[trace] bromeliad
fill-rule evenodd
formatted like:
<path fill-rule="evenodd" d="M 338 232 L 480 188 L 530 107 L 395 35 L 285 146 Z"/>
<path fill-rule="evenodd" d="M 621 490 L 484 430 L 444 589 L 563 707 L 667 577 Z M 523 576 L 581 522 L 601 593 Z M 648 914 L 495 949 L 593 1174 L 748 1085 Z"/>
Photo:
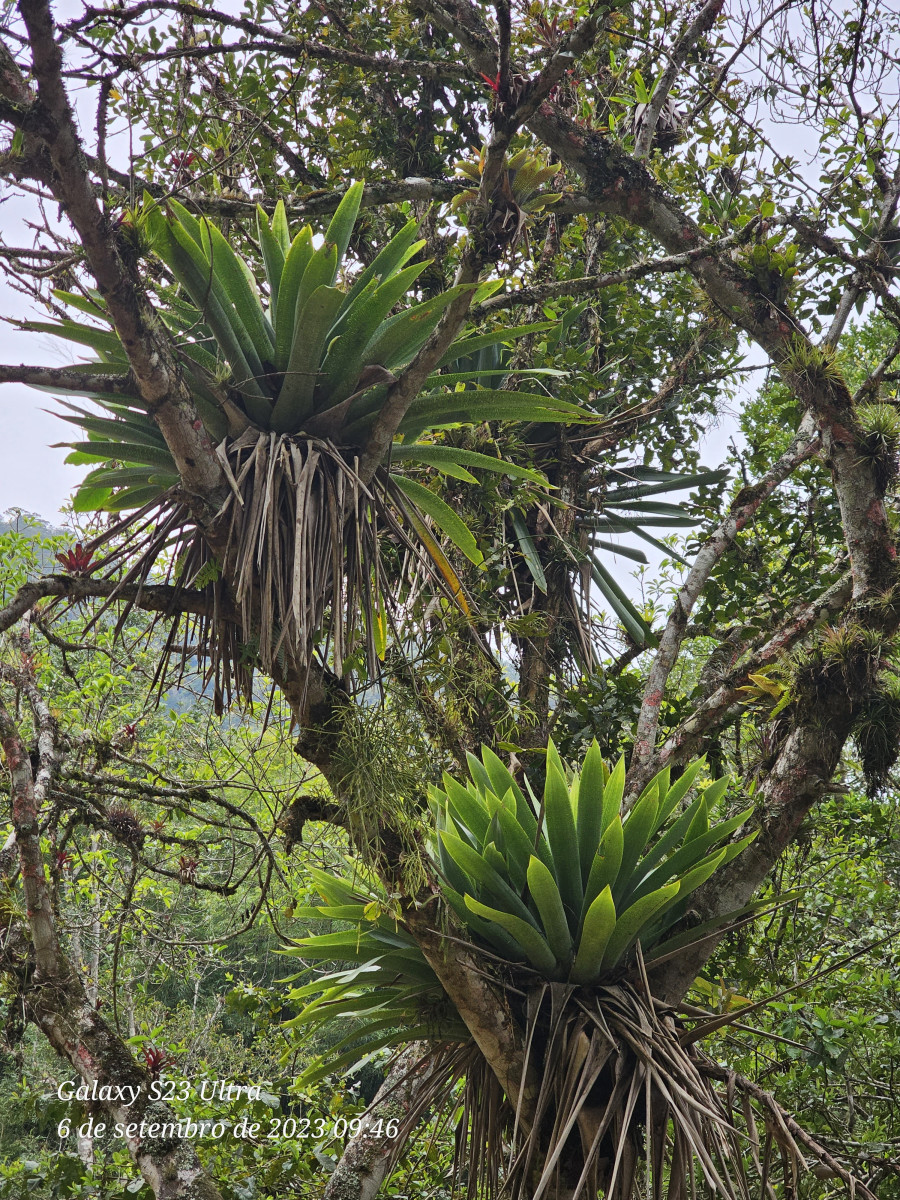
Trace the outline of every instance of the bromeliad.
<path fill-rule="evenodd" d="M 302 1079 L 306 1084 L 337 1070 L 350 1072 L 364 1056 L 424 1038 L 432 1043 L 428 1086 L 419 1103 L 462 1114 L 456 1136 L 470 1171 L 490 1193 L 502 1184 L 516 1200 L 555 1189 L 558 1163 L 576 1123 L 590 1126 L 593 1138 L 582 1144 L 584 1179 L 596 1182 L 582 1194 L 597 1195 L 603 1171 L 622 1162 L 621 1188 L 605 1193 L 625 1198 L 659 1192 L 666 1174 L 676 1189 L 698 1173 L 724 1181 L 723 1195 L 742 1195 L 741 1135 L 722 1102 L 697 1069 L 697 1053 L 682 1046 L 677 1028 L 648 994 L 643 957 L 657 959 L 711 932 L 705 925 L 673 935 L 670 928 L 684 916 L 691 893 L 748 845 L 755 833 L 730 841 L 753 810 L 710 822 L 728 787 L 725 778 L 701 785 L 707 763 L 697 759 L 673 782 L 667 769 L 656 776 L 628 813 L 623 811 L 624 762 L 609 769 L 594 742 L 578 770 L 567 769 L 550 743 L 543 797 L 532 794 L 489 749 L 469 758 L 469 779 L 461 781 L 445 773 L 442 787 L 430 789 L 435 825 L 431 864 L 441 893 L 462 923 L 457 933 L 488 974 L 504 979 L 512 1019 L 520 1023 L 536 1080 L 535 1112 L 517 1120 L 516 1099 L 503 1093 L 442 985 L 374 875 L 357 864 L 351 879 L 314 869 L 311 876 L 325 904 L 296 911 L 297 917 L 338 922 L 343 928 L 300 938 L 288 953 L 302 960 L 344 964 L 312 979 L 306 976 L 289 996 L 303 1008 L 287 1025 L 305 1038 L 336 1021 L 342 1036 Z M 509 1156 L 496 1154 L 496 1140 L 484 1136 L 477 1117 L 487 1103 L 511 1132 Z M 761 903 L 722 918 L 717 927 L 761 909 Z M 634 1164 L 647 1160 L 650 1178 L 642 1179 Z M 459 941 L 448 936 L 448 956 Z M 644 1136 L 652 1128 L 652 1154 Z"/>
<path fill-rule="evenodd" d="M 310 225 L 292 235 L 283 202 L 270 219 L 259 209 L 257 227 L 268 296 L 265 304 L 253 273 L 216 226 L 171 199 L 165 212 L 148 196 L 138 225 L 174 283 L 158 288 L 160 317 L 171 332 L 197 410 L 230 480 L 231 493 L 220 515 L 229 531 L 225 555 L 242 624 L 239 637 L 209 637 L 218 682 L 223 655 L 244 692 L 254 660 L 268 670 L 278 658 L 306 667 L 317 646 L 324 646 L 339 674 L 362 646 L 370 675 L 377 672 L 396 586 L 387 589 L 380 578 L 379 545 L 385 535 L 407 551 L 414 575 L 424 561 L 447 596 L 468 614 L 466 591 L 440 543 L 445 537 L 477 567 L 484 559 L 475 537 L 457 511 L 405 469 L 417 465 L 473 483 L 477 471 L 503 474 L 540 489 L 547 483 L 540 471 L 474 450 L 455 447 L 445 439 L 446 428 L 489 421 L 564 422 L 584 420 L 583 410 L 549 393 L 484 386 L 485 372 L 465 370 L 466 359 L 489 346 L 549 328 L 549 321 L 462 336 L 449 348 L 402 419 L 390 456 L 368 484 L 359 478 L 356 466 L 392 384 L 421 348 L 461 287 L 400 308 L 429 262 L 416 259 L 423 246 L 412 219 L 401 228 L 363 271 L 340 276 L 362 198 L 363 185 L 357 182 L 344 195 L 318 247 Z M 183 581 L 204 587 L 222 574 L 179 491 L 174 459 L 138 392 L 127 392 L 128 362 L 101 297 L 58 293 L 58 298 L 111 328 L 70 320 L 29 325 L 90 347 L 101 359 L 76 370 L 116 377 L 116 396 L 84 390 L 105 411 L 102 416 L 70 404 L 65 419 L 85 430 L 86 439 L 73 444 L 69 461 L 94 465 L 75 498 L 77 510 L 138 511 L 130 526 L 158 510 L 157 535 L 149 536 L 140 572 L 146 576 L 162 555 L 176 561 Z M 499 367 L 487 382 L 499 384 L 506 372 Z"/>

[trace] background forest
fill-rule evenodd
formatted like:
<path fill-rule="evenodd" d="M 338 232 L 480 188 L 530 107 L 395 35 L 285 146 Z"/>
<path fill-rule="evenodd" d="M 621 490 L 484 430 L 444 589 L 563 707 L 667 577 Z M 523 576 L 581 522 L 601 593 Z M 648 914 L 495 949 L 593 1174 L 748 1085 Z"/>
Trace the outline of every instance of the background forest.
<path fill-rule="evenodd" d="M 900 582 L 897 577 L 900 339 L 899 18 L 891 5 L 538 3 L 418 0 L 208 5 L 169 0 L 96 5 L 5 4 L 0 33 L 3 192 L 28 218 L 6 221 L 0 264 L 21 299 L 5 318 L 66 365 L 0 365 L 0 381 L 38 388 L 59 417 L 61 452 L 85 474 L 61 529 L 14 511 L 0 530 L 0 740 L 11 797 L 0 830 L 0 1196 L 224 1200 L 401 1197 L 619 1198 L 900 1196 L 900 824 Z"/>

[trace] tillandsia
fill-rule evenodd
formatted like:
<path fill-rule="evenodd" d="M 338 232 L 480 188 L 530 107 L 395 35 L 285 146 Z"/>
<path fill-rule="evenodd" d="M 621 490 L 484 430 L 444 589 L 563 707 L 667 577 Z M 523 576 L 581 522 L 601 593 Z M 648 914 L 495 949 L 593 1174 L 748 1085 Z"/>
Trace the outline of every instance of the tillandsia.
<path fill-rule="evenodd" d="M 606 764 L 595 741 L 578 769 L 567 769 L 550 742 L 542 795 L 522 786 L 490 748 L 469 759 L 469 779 L 463 783 L 448 775 L 430 792 L 435 821 L 432 862 L 440 891 L 463 925 L 470 951 L 483 957 L 484 971 L 515 982 L 509 1014 L 521 1024 L 537 1082 L 534 1109 L 527 1122 L 516 1117 L 516 1099 L 502 1093 L 464 1023 L 377 877 L 357 865 L 349 876 L 312 871 L 313 884 L 325 900 L 294 915 L 340 923 L 344 928 L 300 938 L 287 953 L 304 960 L 345 964 L 313 979 L 306 969 L 289 997 L 303 1007 L 287 1025 L 304 1038 L 339 1020 L 343 1036 L 304 1075 L 304 1083 L 355 1066 L 364 1056 L 426 1038 L 432 1043 L 429 1083 L 417 1114 L 428 1104 L 459 1116 L 457 1168 L 470 1156 L 469 1194 L 494 1194 L 502 1185 L 514 1198 L 549 1193 L 576 1161 L 574 1194 L 630 1196 L 642 1187 L 638 1165 L 645 1159 L 644 1130 L 653 1130 L 648 1166 L 658 1188 L 670 1173 L 676 1189 L 693 1187 L 695 1166 L 724 1196 L 742 1195 L 741 1135 L 705 1074 L 700 1051 L 680 1044 L 678 1029 L 661 1015 L 648 991 L 644 965 L 710 932 L 705 925 L 673 933 L 671 927 L 684 917 L 692 891 L 750 843 L 755 833 L 730 841 L 753 809 L 716 822 L 710 817 L 725 795 L 728 779 L 703 782 L 705 759 L 694 760 L 673 782 L 667 769 L 656 775 L 629 811 L 623 811 L 624 763 Z M 511 1132 L 508 1153 L 499 1154 L 477 1117 L 487 1105 Z M 758 911 L 758 903 L 715 924 Z M 571 1136 L 581 1153 L 562 1155 Z M 592 1137 L 581 1143 L 576 1127 Z"/>
<path fill-rule="evenodd" d="M 558 174 L 559 166 L 547 165 L 526 148 L 519 151 L 507 159 L 492 200 L 493 208 L 489 221 L 497 248 L 515 247 L 522 238 L 530 217 L 550 207 L 560 199 L 561 193 L 541 192 L 542 186 Z M 483 146 L 477 160 L 456 162 L 456 170 L 474 185 L 461 192 L 451 202 L 451 210 L 458 211 L 474 203 L 485 167 L 487 151 Z"/>

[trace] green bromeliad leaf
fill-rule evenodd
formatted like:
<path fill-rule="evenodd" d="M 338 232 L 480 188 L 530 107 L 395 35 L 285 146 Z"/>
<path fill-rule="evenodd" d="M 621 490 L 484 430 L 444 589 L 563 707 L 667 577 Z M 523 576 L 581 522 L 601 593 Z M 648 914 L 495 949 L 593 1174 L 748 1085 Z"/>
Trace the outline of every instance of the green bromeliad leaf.
<path fill-rule="evenodd" d="M 158 287 L 161 319 L 173 335 L 185 378 L 204 426 L 217 444 L 241 421 L 268 433 L 324 438 L 351 451 L 364 446 L 384 404 L 393 375 L 411 361 L 448 307 L 471 284 L 419 301 L 413 291 L 428 262 L 416 259 L 423 246 L 415 221 L 407 222 L 348 286 L 340 276 L 362 197 L 363 183 L 350 186 L 317 246 L 311 225 L 293 232 L 281 201 L 270 220 L 260 209 L 256 220 L 269 297 L 217 226 L 173 199 L 162 206 L 146 195 L 142 220 L 151 244 L 175 285 Z M 401 472 L 415 465 L 474 484 L 479 473 L 492 472 L 546 488 L 545 476 L 533 469 L 471 450 L 456 448 L 426 435 L 432 431 L 485 421 L 568 422 L 585 419 L 581 409 L 544 392 L 501 391 L 502 367 L 482 377 L 466 368 L 472 353 L 514 344 L 524 334 L 551 328 L 551 321 L 459 337 L 408 409 L 391 458 L 394 485 L 403 496 L 409 524 L 461 606 L 468 612 L 462 586 L 436 538 L 446 538 L 476 566 L 484 557 L 463 518 L 425 485 Z M 104 411 L 102 415 L 70 406 L 64 419 L 81 427 L 87 439 L 69 445 L 80 461 L 105 465 L 91 474 L 75 504 L 81 511 L 96 506 L 117 510 L 150 503 L 178 481 L 175 462 L 137 393 L 115 397 L 84 390 Z M 114 373 L 120 386 L 129 379 L 129 363 L 101 296 L 61 293 L 59 298 L 93 321 L 32 322 L 30 328 L 63 337 L 93 350 L 99 360 L 80 369 Z M 551 383 L 561 373 L 544 371 L 542 377 Z"/>
<path fill-rule="evenodd" d="M 466 524 L 450 506 L 433 492 L 415 480 L 397 474 L 393 480 L 407 498 L 413 501 L 417 508 L 429 516 L 441 530 L 468 559 L 477 566 L 482 566 L 484 559 L 474 537 Z"/>
<path fill-rule="evenodd" d="M 331 1049 L 324 1064 L 319 1059 L 302 1078 L 304 1083 L 351 1066 L 366 1054 L 382 1048 L 401 1045 L 413 1038 L 466 1041 L 469 1035 L 415 942 L 388 913 L 389 905 L 383 887 L 358 866 L 348 867 L 351 878 L 312 869 L 311 875 L 325 903 L 299 912 L 298 916 L 350 924 L 353 928 L 301 938 L 285 952 L 299 959 L 343 964 L 310 980 L 307 971 L 296 977 L 287 999 L 301 1010 L 284 1027 L 308 1038 L 330 1022 L 339 1021 L 351 1030 Z"/>
<path fill-rule="evenodd" d="M 409 461 L 435 467 L 439 471 L 450 473 L 452 467 L 465 468 L 470 467 L 525 480 L 543 487 L 547 486 L 545 477 L 539 472 L 489 455 L 464 449 L 419 442 L 408 445 L 398 444 L 393 447 L 391 457 L 393 462 Z M 466 472 L 470 481 L 475 479 L 470 473 Z"/>
<path fill-rule="evenodd" d="M 579 771 L 567 772 L 551 742 L 548 749 L 544 798 L 528 800 L 505 765 L 487 748 L 481 761 L 470 757 L 471 783 L 465 788 L 445 774 L 442 788 L 431 788 L 431 799 L 441 833 L 435 852 L 435 865 L 469 910 L 486 919 L 485 906 L 534 925 L 555 958 L 555 968 L 541 972 L 552 978 L 590 984 L 618 966 L 638 939 L 648 950 L 682 914 L 688 895 L 753 840 L 754 832 L 731 844 L 724 844 L 751 815 L 750 809 L 711 826 L 706 815 L 723 797 L 728 780 L 710 782 L 680 816 L 672 818 L 702 774 L 705 759 L 689 765 L 680 779 L 671 784 L 668 770 L 658 773 L 627 814 L 621 812 L 625 775 L 623 760 L 610 771 L 594 742 Z M 534 939 L 517 938 L 523 955 L 536 969 Z M 512 934 L 511 924 L 488 918 Z M 477 939 L 480 930 L 472 923 L 471 932 Z M 453 863 L 441 852 L 446 846 Z M 503 895 L 515 900 L 504 906 Z"/>
<path fill-rule="evenodd" d="M 163 205 L 146 195 L 141 222 L 173 285 L 157 285 L 160 317 L 171 333 L 202 424 L 216 445 L 250 427 L 290 437 L 324 438 L 351 457 L 366 445 L 398 373 L 413 359 L 452 302 L 469 286 L 482 298 L 498 288 L 498 281 L 452 288 L 426 300 L 415 296 L 417 281 L 429 263 L 417 258 L 423 247 L 415 221 L 408 221 L 352 280 L 345 277 L 345 256 L 363 196 L 361 182 L 346 191 L 319 245 L 310 225 L 292 231 L 282 201 L 270 217 L 258 210 L 257 229 L 267 282 L 261 285 L 218 227 L 173 199 Z M 560 334 L 573 312 L 562 319 L 464 333 L 450 346 L 404 414 L 389 460 L 396 495 L 403 493 L 407 524 L 464 612 L 470 612 L 463 586 L 439 541 L 444 538 L 476 566 L 484 556 L 465 520 L 409 470 L 418 466 L 472 485 L 486 471 L 545 488 L 546 480 L 534 468 L 447 444 L 441 431 L 486 422 L 515 422 L 538 433 L 547 425 L 596 422 L 596 416 L 554 394 L 564 373 L 547 368 L 519 371 L 519 391 L 503 387 L 517 340 L 533 333 Z M 88 439 L 70 447 L 87 462 L 108 464 L 109 472 L 86 481 L 75 505 L 84 512 L 96 506 L 119 511 L 160 500 L 177 479 L 176 465 L 150 420 L 139 394 L 129 391 L 130 366 L 100 294 L 59 293 L 59 299 L 89 319 L 30 323 L 29 328 L 55 334 L 93 350 L 98 360 L 75 369 L 115 375 L 120 394 L 113 400 L 87 381 L 83 392 L 106 411 L 102 417 L 71 408 L 67 419 L 81 426 Z M 643 562 L 642 551 L 619 543 L 622 534 L 671 552 L 647 529 L 689 527 L 697 522 L 688 509 L 661 497 L 721 480 L 722 471 L 683 475 L 643 467 L 608 470 L 597 507 L 579 516 L 579 536 L 588 531 L 586 571 L 635 644 L 649 647 L 656 641 L 648 622 L 600 559 L 613 551 Z M 509 510 L 511 533 L 538 591 L 548 587 L 543 565 L 522 511 Z M 508 167 L 526 199 L 548 169 L 518 154 Z"/>
<path fill-rule="evenodd" d="M 694 761 L 673 784 L 666 769 L 654 778 L 630 812 L 622 814 L 624 762 L 608 768 L 594 742 L 579 769 L 567 770 L 551 742 L 547 752 L 548 778 L 543 800 L 529 799 L 507 766 L 489 749 L 469 758 L 471 779 L 465 784 L 445 773 L 440 787 L 431 787 L 430 796 L 437 827 L 433 855 L 445 899 L 477 945 L 537 976 L 592 988 L 623 968 L 638 940 L 645 952 L 682 945 L 692 931 L 666 942 L 667 932 L 683 913 L 688 896 L 752 840 L 754 833 L 727 843 L 749 811 L 708 827 L 697 815 L 719 802 L 728 781 L 701 784 L 706 759 Z M 468 1033 L 411 935 L 401 925 L 379 881 L 357 865 L 351 878 L 314 869 L 310 874 L 325 903 L 299 911 L 298 916 L 341 923 L 342 928 L 301 938 L 286 952 L 302 960 L 332 964 L 322 975 L 298 977 L 289 998 L 301 1011 L 286 1026 L 307 1038 L 332 1020 L 351 1025 L 318 1074 L 348 1068 L 369 1050 L 427 1036 L 443 1041 L 467 1040 Z"/>

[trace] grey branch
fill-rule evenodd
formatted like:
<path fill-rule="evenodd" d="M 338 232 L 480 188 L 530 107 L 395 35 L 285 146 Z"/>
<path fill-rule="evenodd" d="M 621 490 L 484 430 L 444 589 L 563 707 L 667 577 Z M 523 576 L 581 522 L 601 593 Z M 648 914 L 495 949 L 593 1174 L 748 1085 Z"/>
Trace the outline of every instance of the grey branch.
<path fill-rule="evenodd" d="M 166 585 L 122 585 L 113 580 L 96 579 L 62 575 L 48 575 L 23 585 L 12 600 L 0 610 L 0 633 L 10 628 L 44 598 L 60 598 L 75 602 L 91 598 L 116 599 L 133 603 L 143 610 L 167 614 L 188 613 L 199 615 L 212 615 L 213 601 L 203 592 Z M 219 604 L 216 615 L 227 617 Z"/>
<path fill-rule="evenodd" d="M 45 389 L 78 394 L 93 393 L 114 396 L 134 396 L 137 387 L 133 378 L 128 372 L 120 375 L 96 374 L 71 370 L 21 364 L 17 366 L 0 364 L 0 383 L 20 383 Z"/>
<path fill-rule="evenodd" d="M 643 160 L 649 156 L 660 115 L 667 101 L 671 90 L 690 50 L 700 37 L 711 28 L 724 5 L 724 0 L 707 0 L 694 20 L 687 26 L 675 45 L 669 57 L 669 63 L 654 91 L 646 108 L 641 116 L 640 125 L 635 142 L 634 157 Z"/>
<path fill-rule="evenodd" d="M 627 788 L 630 799 L 634 799 L 653 772 L 655 759 L 654 750 L 661 705 L 667 681 L 682 645 L 691 612 L 717 564 L 733 545 L 739 533 L 758 510 L 763 501 L 804 461 L 812 455 L 819 444 L 814 418 L 807 414 L 787 449 L 759 482 L 739 492 L 724 520 L 703 545 L 679 591 L 646 682 L 637 726 Z"/>

